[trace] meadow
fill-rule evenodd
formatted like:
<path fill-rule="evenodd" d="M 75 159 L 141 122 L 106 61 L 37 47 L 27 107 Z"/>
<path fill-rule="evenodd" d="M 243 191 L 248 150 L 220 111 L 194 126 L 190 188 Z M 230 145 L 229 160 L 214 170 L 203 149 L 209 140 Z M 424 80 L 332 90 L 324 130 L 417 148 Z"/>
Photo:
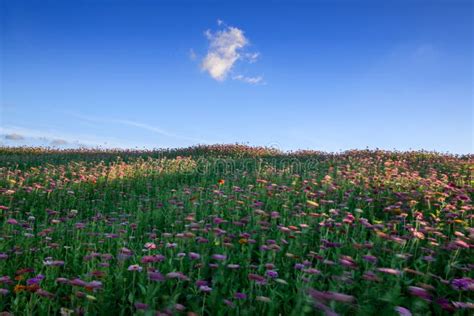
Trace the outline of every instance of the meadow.
<path fill-rule="evenodd" d="M 474 157 L 418 151 L 408 152 L 365 150 L 331 153 L 304 151 L 284 153 L 274 149 L 236 145 L 213 145 L 170 150 L 139 151 L 101 150 L 97 149 L 63 150 L 32 148 L 0 148 L 0 311 L 5 315 L 356 315 L 472 315 L 474 311 L 474 274 L 473 181 L 472 177 Z"/>

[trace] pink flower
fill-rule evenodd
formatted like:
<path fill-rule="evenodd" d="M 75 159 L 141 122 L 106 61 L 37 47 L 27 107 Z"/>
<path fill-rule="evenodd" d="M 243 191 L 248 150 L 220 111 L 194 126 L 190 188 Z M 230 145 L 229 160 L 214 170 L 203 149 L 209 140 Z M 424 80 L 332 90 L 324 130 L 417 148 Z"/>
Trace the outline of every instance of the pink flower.
<path fill-rule="evenodd" d="M 145 243 L 144 247 L 149 250 L 153 250 L 157 248 L 156 244 L 151 242 L 146 242 L 148 243 Z"/>
<path fill-rule="evenodd" d="M 142 271 L 142 267 L 137 264 L 133 264 L 135 265 L 130 265 L 127 270 L 130 271 L 136 271 L 140 272 Z"/>
<path fill-rule="evenodd" d="M 18 221 L 16 219 L 10 218 L 6 221 L 8 224 L 15 225 L 19 224 L 18 223 Z"/>
<path fill-rule="evenodd" d="M 400 316 L 411 316 L 412 314 L 409 310 L 403 307 L 399 306 L 398 306 L 394 308 L 396 312 L 397 311 L 398 312 Z"/>

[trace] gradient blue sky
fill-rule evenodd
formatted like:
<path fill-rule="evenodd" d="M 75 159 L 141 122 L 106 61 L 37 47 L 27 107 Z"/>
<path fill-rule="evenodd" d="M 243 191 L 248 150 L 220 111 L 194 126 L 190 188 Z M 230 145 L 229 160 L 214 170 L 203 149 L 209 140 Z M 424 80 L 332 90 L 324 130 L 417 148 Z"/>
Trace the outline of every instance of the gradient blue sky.
<path fill-rule="evenodd" d="M 336 151 L 356 148 L 421 149 L 466 153 L 473 153 L 473 1 L 257 1 L 142 1 L 138 0 L 42 1 L 3 0 L 1 9 L 1 81 L 0 142 L 5 145 L 54 145 L 68 147 L 80 145 L 114 147 L 180 147 L 200 143 L 239 143 L 274 146 L 287 150 L 312 148 L 317 150 Z M 233 53 L 238 54 L 225 80 L 217 80 L 202 68 L 211 41 L 219 35 L 229 31 L 231 27 L 242 31 L 248 44 Z M 254 53 L 260 53 L 256 61 L 246 57 Z M 255 78 L 253 84 L 237 78 Z M 211 38 L 206 37 L 205 30 L 210 30 Z"/>

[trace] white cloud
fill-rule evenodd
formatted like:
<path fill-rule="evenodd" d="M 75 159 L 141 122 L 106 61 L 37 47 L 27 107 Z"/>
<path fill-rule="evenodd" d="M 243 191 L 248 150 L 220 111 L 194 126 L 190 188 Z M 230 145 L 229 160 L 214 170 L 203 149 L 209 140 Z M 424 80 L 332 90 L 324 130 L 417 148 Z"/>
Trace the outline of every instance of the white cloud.
<path fill-rule="evenodd" d="M 225 28 L 214 33 L 208 29 L 205 34 L 209 41 L 209 46 L 207 54 L 203 59 L 201 65 L 202 70 L 208 72 L 211 77 L 218 81 L 224 81 L 232 70 L 236 62 L 240 60 L 245 60 L 251 63 L 255 63 L 260 54 L 258 52 L 252 53 L 246 53 L 242 52 L 245 47 L 249 45 L 249 41 L 245 36 L 243 31 L 237 27 L 225 26 Z M 247 78 L 251 80 L 241 80 L 250 83 L 255 83 L 254 80 L 259 77 Z M 225 25 L 222 20 L 218 20 L 218 25 L 220 26 Z M 257 79 L 258 82 L 263 79 Z"/>
<path fill-rule="evenodd" d="M 238 76 L 234 76 L 233 79 L 236 80 L 242 81 L 251 84 L 258 84 L 263 83 L 263 78 L 262 76 L 252 77 L 248 77 L 241 75 L 236 75 Z"/>
<path fill-rule="evenodd" d="M 244 35 L 243 31 L 234 27 L 229 27 L 224 30 L 219 31 L 214 34 L 207 30 L 206 35 L 210 42 L 209 50 L 202 62 L 202 69 L 208 72 L 211 76 L 213 78 L 220 81 L 224 80 L 236 61 L 241 57 L 239 51 L 247 45 L 248 41 Z"/>

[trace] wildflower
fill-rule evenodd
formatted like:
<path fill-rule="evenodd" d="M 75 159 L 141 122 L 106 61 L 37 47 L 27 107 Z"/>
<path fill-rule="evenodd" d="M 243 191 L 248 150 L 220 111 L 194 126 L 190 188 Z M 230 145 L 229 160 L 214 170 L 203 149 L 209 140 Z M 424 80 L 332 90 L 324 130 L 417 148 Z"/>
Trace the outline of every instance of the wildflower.
<path fill-rule="evenodd" d="M 320 301 L 333 300 L 340 302 L 346 303 L 350 303 L 354 301 L 355 299 L 353 296 L 344 294 L 343 293 L 333 292 L 321 292 L 314 289 L 309 289 L 309 294 L 315 299 Z"/>
<path fill-rule="evenodd" d="M 248 277 L 249 279 L 254 281 L 258 284 L 259 284 L 263 285 L 266 284 L 266 279 L 262 276 L 255 274 L 249 274 Z"/>
<path fill-rule="evenodd" d="M 14 288 L 14 293 L 16 293 L 16 294 L 26 290 L 27 287 L 23 285 L 17 284 Z"/>
<path fill-rule="evenodd" d="M 6 221 L 8 224 L 14 225 L 18 225 L 18 221 L 16 219 L 10 218 Z"/>
<path fill-rule="evenodd" d="M 44 260 L 43 263 L 45 266 L 62 266 L 64 265 L 64 261 L 58 260 Z"/>
<path fill-rule="evenodd" d="M 128 271 L 136 271 L 140 272 L 142 271 L 142 267 L 137 264 L 133 264 L 135 265 L 131 265 L 128 267 Z"/>
<path fill-rule="evenodd" d="M 266 303 L 270 303 L 271 301 L 271 299 L 267 297 L 263 296 L 258 296 L 255 298 L 258 302 L 259 301 Z"/>
<path fill-rule="evenodd" d="M 234 298 L 240 300 L 246 299 L 247 297 L 247 295 L 245 293 L 237 292 L 234 294 Z"/>
<path fill-rule="evenodd" d="M 294 266 L 294 269 L 297 270 L 301 270 L 305 268 L 305 267 L 304 265 L 300 263 L 296 263 Z"/>
<path fill-rule="evenodd" d="M 38 289 L 35 293 L 39 295 L 40 296 L 47 298 L 52 298 L 54 295 L 51 293 L 42 289 Z"/>
<path fill-rule="evenodd" d="M 398 270 L 390 268 L 377 268 L 378 271 L 388 274 L 396 275 L 400 275 L 401 272 Z"/>
<path fill-rule="evenodd" d="M 135 302 L 134 305 L 137 310 L 147 310 L 149 308 L 148 304 L 143 303 L 139 302 Z"/>
<path fill-rule="evenodd" d="M 192 252 L 191 251 L 188 255 L 190 259 L 195 260 L 201 259 L 199 258 L 201 257 L 200 254 Z"/>
<path fill-rule="evenodd" d="M 223 179 L 219 179 L 218 182 L 219 185 L 224 185 L 225 184 L 225 180 Z"/>
<path fill-rule="evenodd" d="M 85 296 L 87 300 L 92 301 L 98 300 L 95 298 L 97 297 L 95 297 L 91 295 L 87 295 Z"/>
<path fill-rule="evenodd" d="M 236 307 L 235 306 L 235 304 L 231 301 L 227 299 L 224 299 L 223 302 L 228 306 L 232 308 Z"/>
<path fill-rule="evenodd" d="M 267 270 L 266 273 L 267 276 L 273 279 L 277 278 L 278 276 L 278 272 L 273 270 Z"/>
<path fill-rule="evenodd" d="M 92 282 L 87 283 L 85 287 L 90 290 L 94 290 L 94 291 L 98 289 L 101 289 L 102 287 L 102 282 L 95 280 L 94 281 L 90 281 Z"/>
<path fill-rule="evenodd" d="M 239 269 L 240 267 L 240 265 L 238 264 L 229 264 L 226 266 L 230 269 Z"/>
<path fill-rule="evenodd" d="M 159 255 L 151 255 L 143 256 L 140 262 L 144 264 L 148 263 L 161 262 L 165 260 L 165 256 L 161 255 L 157 254 Z"/>
<path fill-rule="evenodd" d="M 44 278 L 44 275 L 38 274 L 40 275 L 35 276 L 34 278 L 28 279 L 26 283 L 27 283 L 27 285 L 39 284 Z"/>
<path fill-rule="evenodd" d="M 0 288 L 0 295 L 4 296 L 8 294 L 9 292 L 9 290 L 4 288 Z"/>
<path fill-rule="evenodd" d="M 301 270 L 305 273 L 311 274 L 316 275 L 314 274 L 318 274 L 322 273 L 318 270 L 314 268 L 309 268 L 307 269 L 306 269 Z"/>
<path fill-rule="evenodd" d="M 452 279 L 451 284 L 452 288 L 456 290 L 467 291 L 474 291 L 474 279 L 465 277 L 467 278 Z"/>
<path fill-rule="evenodd" d="M 70 283 L 68 282 L 70 281 L 66 278 L 58 277 L 57 279 L 56 277 L 56 282 L 62 284 Z"/>
<path fill-rule="evenodd" d="M 71 285 L 76 286 L 83 287 L 87 286 L 87 282 L 84 281 L 78 278 L 71 280 L 70 283 Z M 57 280 L 58 281 L 59 277 Z M 60 283 L 62 283 L 61 281 Z"/>
<path fill-rule="evenodd" d="M 212 259 L 222 261 L 226 259 L 227 257 L 225 255 L 219 254 L 214 254 L 213 256 L 212 254 Z"/>
<path fill-rule="evenodd" d="M 185 306 L 181 304 L 178 303 L 174 305 L 174 308 L 178 311 L 183 311 L 185 310 Z"/>
<path fill-rule="evenodd" d="M 196 284 L 197 287 L 204 285 L 208 285 L 208 282 L 204 280 L 197 280 L 195 284 Z"/>
<path fill-rule="evenodd" d="M 426 301 L 431 301 L 431 296 L 428 291 L 420 287 L 410 286 L 408 289 L 410 294 L 417 297 L 424 299 Z"/>
<path fill-rule="evenodd" d="M 400 316 L 411 316 L 412 314 L 408 309 L 400 306 L 398 306 L 394 308 L 396 312 L 398 312 Z"/>
<path fill-rule="evenodd" d="M 148 275 L 149 280 L 154 281 L 165 281 L 165 277 L 159 272 L 155 271 L 150 271 L 149 270 Z"/>
<path fill-rule="evenodd" d="M 69 316 L 73 314 L 74 312 L 74 310 L 68 309 L 64 307 L 61 307 L 60 310 L 60 315 L 63 316 Z"/>
<path fill-rule="evenodd" d="M 190 279 L 187 276 L 180 272 L 171 272 L 166 274 L 166 277 L 170 279 L 178 279 L 180 280 L 187 281 Z"/>
<path fill-rule="evenodd" d="M 363 259 L 364 260 L 371 263 L 377 263 L 377 259 L 378 261 L 377 257 L 370 255 L 365 255 L 362 257 Z"/>
<path fill-rule="evenodd" d="M 202 292 L 206 293 L 210 293 L 212 290 L 212 288 L 206 285 L 201 285 L 200 287 L 199 285 L 199 290 Z"/>
<path fill-rule="evenodd" d="M 157 249 L 157 248 L 156 244 L 151 242 L 147 242 L 146 244 L 145 242 L 144 248 L 149 249 L 147 250 L 152 250 Z"/>

